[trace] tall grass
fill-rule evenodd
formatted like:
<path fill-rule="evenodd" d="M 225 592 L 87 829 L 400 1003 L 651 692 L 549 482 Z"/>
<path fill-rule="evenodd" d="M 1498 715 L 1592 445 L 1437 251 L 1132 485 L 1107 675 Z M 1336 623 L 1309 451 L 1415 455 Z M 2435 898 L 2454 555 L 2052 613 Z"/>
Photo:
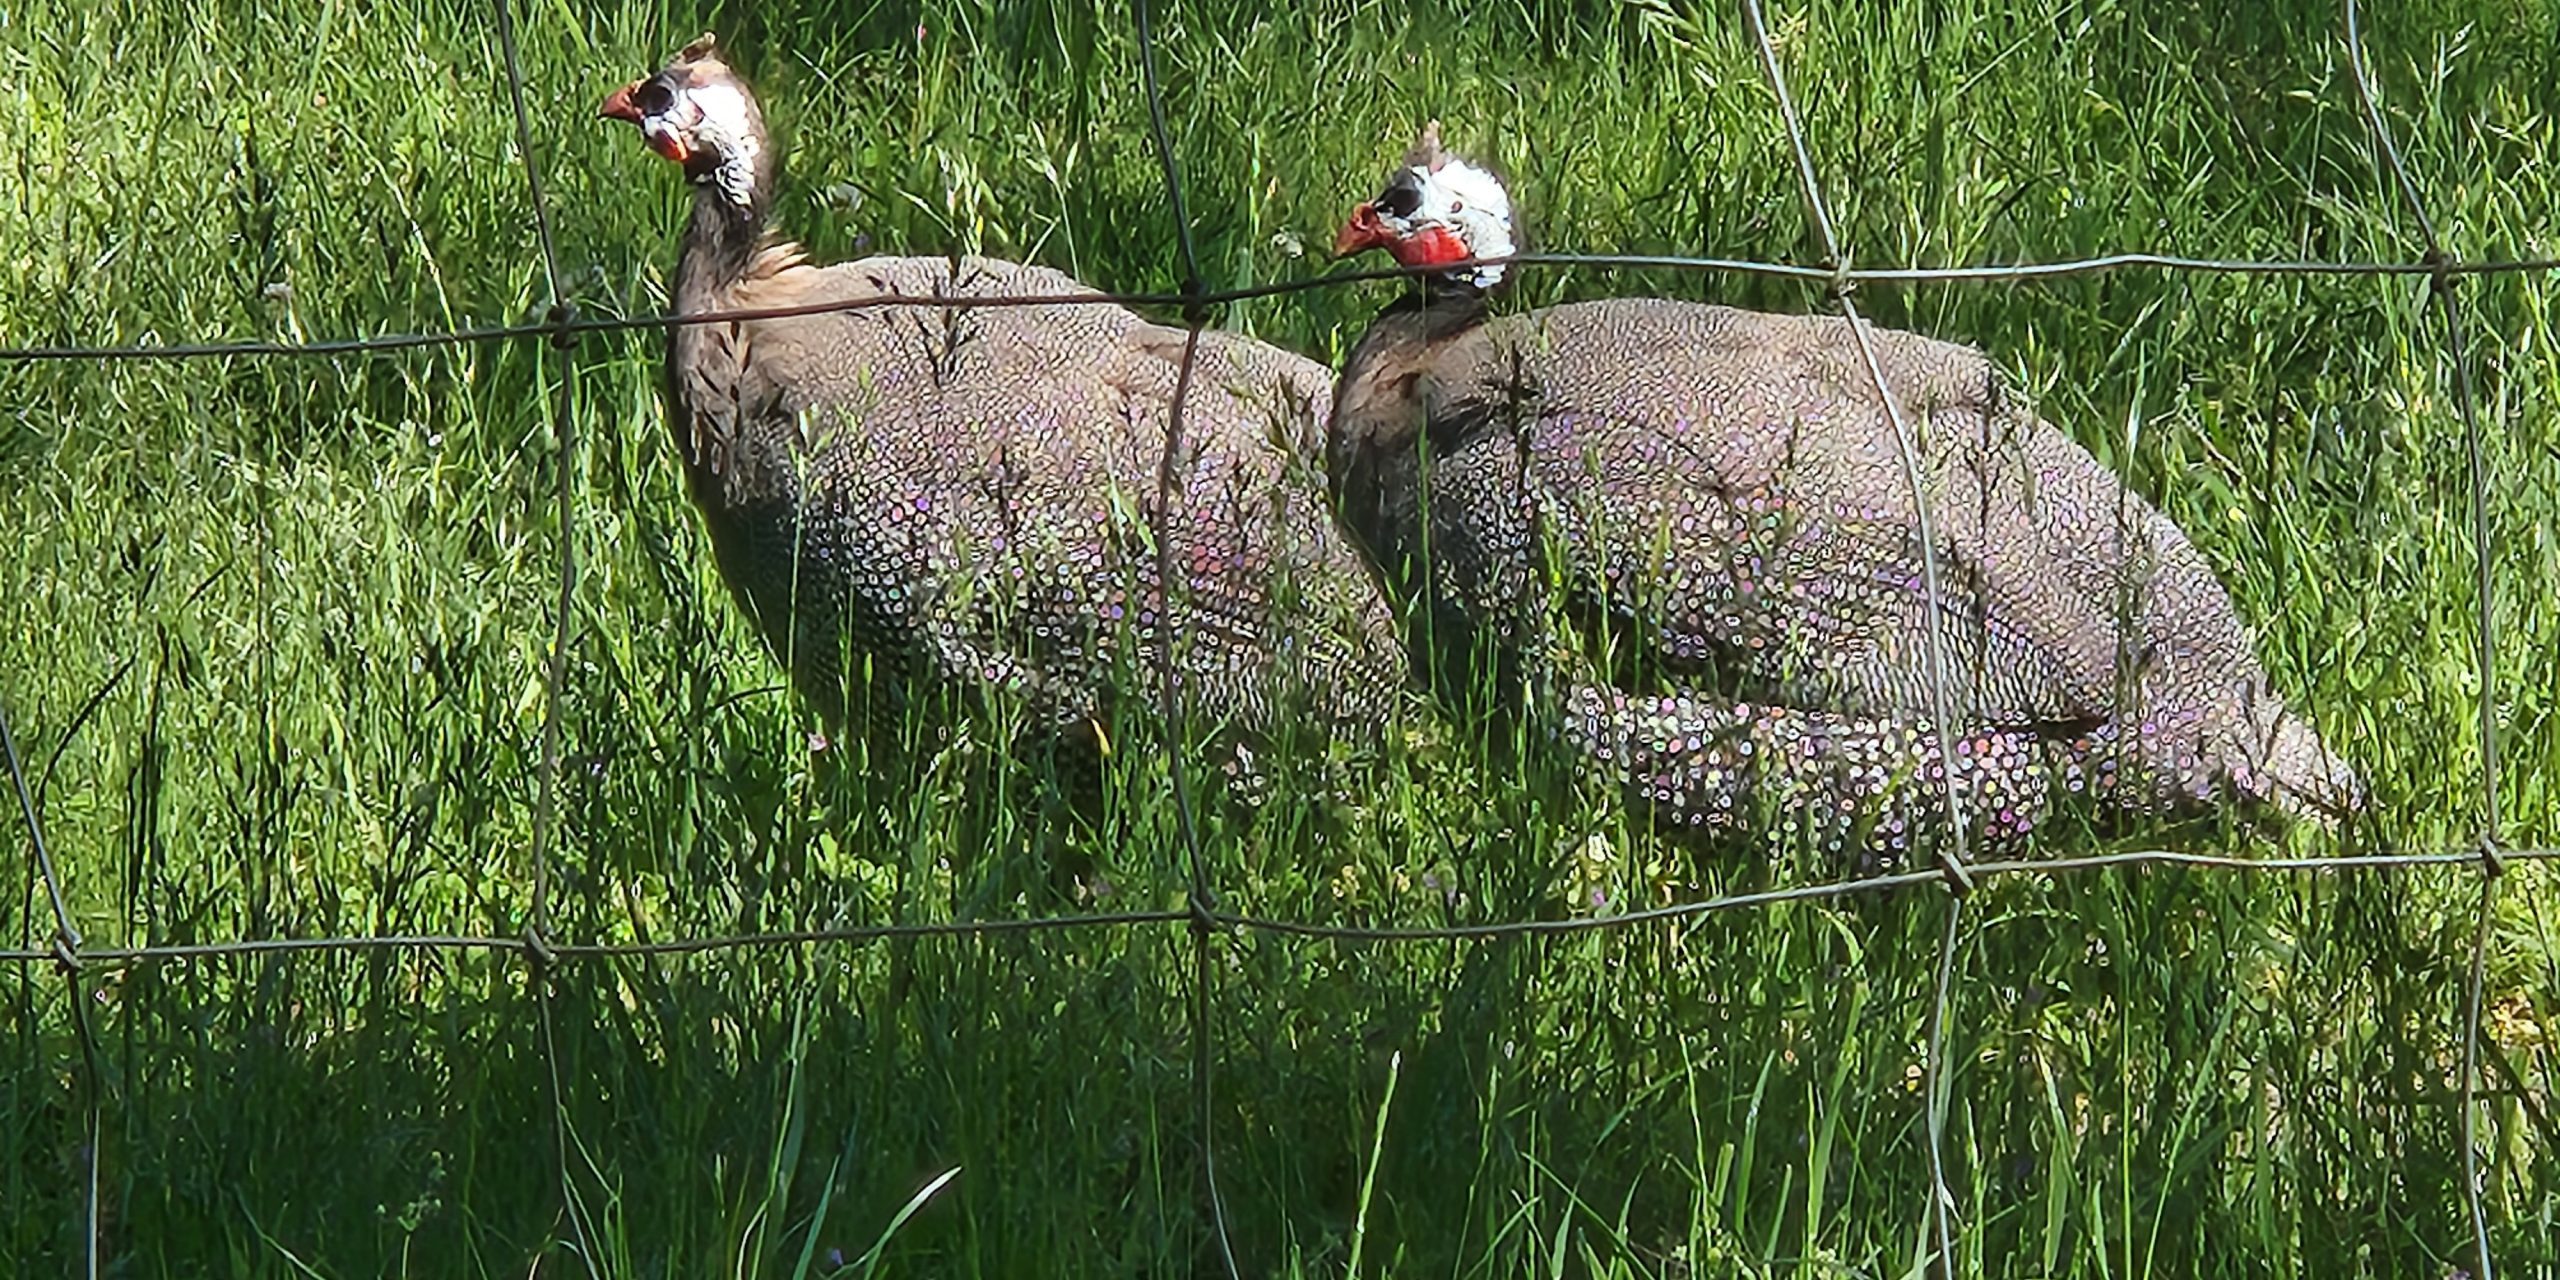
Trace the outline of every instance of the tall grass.
<path fill-rule="evenodd" d="M 1248 1274 L 1897 1275 L 1923 1266 L 1927 1181 L 1918 1075 L 1944 898 L 1917 891 L 1568 938 L 1388 947 L 1217 937 L 1211 1130 L 1192 1107 L 1189 944 L 1177 929 L 767 949 L 561 966 L 542 995 L 512 955 L 373 953 L 0 973 L 0 1272 L 50 1275 L 83 1255 L 92 1155 L 110 1274 L 1185 1274 L 1215 1265 L 1196 1147 L 1213 1140 L 1234 1247 Z M 1099 821 L 1064 816 L 983 732 L 911 751 L 824 751 L 714 576 L 660 425 L 657 341 L 634 335 L 342 360 L 0 366 L 0 681 L 81 932 L 98 945 L 395 932 L 522 933 L 557 539 L 548 389 L 577 360 L 576 599 L 552 932 L 607 940 L 1181 904 L 1184 857 L 1147 744 L 1128 743 Z M 1982 1275 L 2437 1275 L 2468 1267 L 2456 1098 L 2473 873 L 2269 875 L 2161 871 L 1991 883 L 1970 902 L 1948 1040 L 1961 1268 Z M 0 344 L 338 336 L 521 320 L 548 303 L 485 4 L 27 2 L 1 10 Z M 1878 320 L 1984 346 L 2070 431 L 2178 519 L 2229 583 L 2283 689 L 2373 779 L 2377 814 L 2350 848 L 2458 848 L 2478 836 L 2467 463 L 2422 282 L 2125 273 L 2071 282 L 1865 290 Z M 1964 264 L 2147 249 L 2223 257 L 2411 258 L 2420 248 L 2374 161 L 2331 7 L 1956 3 L 1784 7 L 1771 18 L 1844 239 L 1860 263 Z M 1172 131 L 1211 285 L 1314 275 L 1327 234 L 1427 116 L 1511 176 L 1535 246 L 1815 259 L 1774 106 L 1735 14 L 1723 6 L 1330 2 L 1290 9 L 1194 0 L 1158 14 Z M 521 12 L 537 146 L 573 297 L 591 315 L 660 308 L 683 194 L 594 102 L 709 25 L 758 84 L 790 152 L 781 219 L 820 253 L 981 251 L 1056 264 L 1105 289 L 1170 289 L 1181 272 L 1123 15 L 1045 1 L 680 8 L 619 2 Z M 1653 840 L 1602 798 L 1530 778 L 1420 701 L 1358 788 L 1296 781 L 1257 809 L 1204 805 L 1209 872 L 1228 906 L 1295 919 L 1415 924 L 1607 913 L 1820 870 Z M 2419 1 L 2367 15 L 2386 111 L 2452 249 L 2465 257 L 2553 256 L 2560 20 L 2545 4 Z M 2560 418 L 2548 278 L 2464 281 L 2488 433 L 2507 838 L 2560 840 Z M 2550 873 L 2519 865 L 2499 897 L 2489 956 L 2488 1216 L 2509 1275 L 2557 1266 Z M 1219 322 L 1335 358 L 1394 290 L 1370 284 L 1230 307 Z M 1513 305 L 1636 291 L 1810 310 L 1818 295 L 1747 277 L 1522 271 Z M 41 947 L 51 908 L 21 868 L 0 931 Z M 2243 832 L 2159 835 L 2262 852 Z"/>

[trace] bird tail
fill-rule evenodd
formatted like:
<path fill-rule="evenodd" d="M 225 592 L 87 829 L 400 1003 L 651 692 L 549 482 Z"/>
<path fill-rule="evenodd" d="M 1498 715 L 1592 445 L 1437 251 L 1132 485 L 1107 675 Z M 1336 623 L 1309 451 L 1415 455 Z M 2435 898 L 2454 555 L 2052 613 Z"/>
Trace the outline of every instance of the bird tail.
<path fill-rule="evenodd" d="M 1638 697 L 1604 684 L 1576 680 L 1555 691 L 1559 713 L 1550 721 L 1579 771 L 1591 779 L 1621 786 L 1675 826 L 1687 828 L 1735 828 L 1751 815 L 1736 808 L 1750 793 L 1744 774 L 1750 755 L 1752 708 L 1721 705 L 1682 695 Z"/>
<path fill-rule="evenodd" d="M 1618 785 L 1666 827 L 1717 836 L 1756 832 L 1854 860 L 1864 870 L 1900 864 L 1944 829 L 1938 745 L 1922 725 L 1683 693 L 1639 695 L 1584 681 L 1563 690 L 1559 733 L 1587 776 Z M 2019 736 L 1971 731 L 1960 738 L 1957 773 L 1974 839 L 2012 839 L 2032 828 L 2045 814 L 2045 782 L 2040 762 Z"/>
<path fill-rule="evenodd" d="M 2257 701 L 2251 708 L 2250 767 L 2235 774 L 2242 791 L 2295 819 L 2334 830 L 2345 817 L 2365 809 L 2369 795 L 2358 771 L 2326 746 L 2310 723 L 2282 706 L 2272 695 Z"/>

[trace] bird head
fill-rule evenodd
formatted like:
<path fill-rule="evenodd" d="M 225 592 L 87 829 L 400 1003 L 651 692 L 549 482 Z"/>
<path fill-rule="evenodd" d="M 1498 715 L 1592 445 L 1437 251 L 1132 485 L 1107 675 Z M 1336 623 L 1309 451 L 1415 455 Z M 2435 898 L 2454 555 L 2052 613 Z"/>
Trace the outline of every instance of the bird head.
<path fill-rule="evenodd" d="M 599 105 L 599 117 L 624 121 L 639 128 L 647 144 L 660 155 L 680 165 L 692 182 L 715 185 L 728 200 L 744 209 L 759 197 L 759 168 L 767 143 L 761 112 L 750 89 L 717 54 L 715 37 L 707 32 L 689 44 L 657 72 L 614 91 Z"/>
<path fill-rule="evenodd" d="M 1335 239 L 1334 254 L 1342 257 L 1371 248 L 1385 249 L 1402 265 L 1448 267 L 1435 278 L 1440 282 L 1479 293 L 1504 279 L 1503 265 L 1472 265 L 1482 260 L 1509 256 L 1516 252 L 1509 198 L 1495 175 L 1441 149 L 1437 120 L 1425 127 L 1378 197 L 1358 205 Z"/>

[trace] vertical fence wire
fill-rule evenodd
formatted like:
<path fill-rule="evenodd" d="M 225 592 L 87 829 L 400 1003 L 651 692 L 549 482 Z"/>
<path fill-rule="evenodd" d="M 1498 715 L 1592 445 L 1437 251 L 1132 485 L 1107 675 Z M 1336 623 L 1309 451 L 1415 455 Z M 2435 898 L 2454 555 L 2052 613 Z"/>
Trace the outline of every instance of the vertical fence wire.
<path fill-rule="evenodd" d="M 1926 595 L 1924 621 L 1932 719 L 1940 763 L 1948 828 L 1937 855 L 1947 893 L 1947 916 L 1937 960 L 1923 1053 L 1924 1127 L 1930 1186 L 1929 1228 L 1937 1275 L 1952 1276 L 1956 1269 L 1954 1245 L 1956 1207 L 1945 1169 L 1944 1134 L 1950 1089 L 1945 1062 L 1945 1034 L 1953 993 L 1966 896 L 1972 887 L 1949 696 L 1949 674 L 1940 620 L 1944 601 L 1924 461 L 1896 395 L 1884 375 L 1846 274 L 1849 264 L 1825 204 L 1809 145 L 1758 0 L 1742 0 L 1742 13 L 1776 100 L 1796 165 L 1809 216 L 1834 279 L 1830 288 L 1893 432 L 1905 481 L 1911 493 Z"/>
<path fill-rule="evenodd" d="M 1216 900 L 1190 795 L 1184 757 L 1189 748 L 1189 717 L 1174 656 L 1181 589 L 1173 543 L 1176 473 L 1182 466 L 1184 410 L 1193 385 L 1199 346 L 1209 313 L 1177 157 L 1167 126 L 1156 56 L 1156 38 L 1148 0 L 1132 0 L 1132 16 L 1153 144 L 1158 156 L 1181 259 L 1185 341 L 1157 466 L 1154 532 L 1159 613 L 1155 648 L 1164 752 L 1189 873 L 1187 895 L 1193 976 L 1191 998 L 1192 1073 L 1199 1175 L 1217 1255 L 1229 1280 L 1242 1280 L 1216 1172 L 1214 1094 L 1214 935 Z"/>
<path fill-rule="evenodd" d="M 544 707 L 537 793 L 531 844 L 532 878 L 524 951 L 530 987 L 537 1004 L 561 1207 L 582 1265 L 590 1278 L 598 1275 L 597 1254 L 572 1171 L 573 1144 L 558 1053 L 552 986 L 556 960 L 550 937 L 551 863 L 558 841 L 563 723 L 563 693 L 573 632 L 578 563 L 576 552 L 576 477 L 577 333 L 575 310 L 565 296 L 545 184 L 533 145 L 525 78 L 511 0 L 491 0 L 501 46 L 515 137 L 536 232 L 549 302 L 546 318 L 559 377 L 548 394 L 555 428 L 554 452 L 557 555 L 554 623 L 544 676 Z"/>
<path fill-rule="evenodd" d="M 555 430 L 555 493 L 558 551 L 554 627 L 546 663 L 541 753 L 532 841 L 533 881 L 528 925 L 538 939 L 548 932 L 550 858 L 557 836 L 562 727 L 561 701 L 572 629 L 577 567 L 575 544 L 575 404 L 576 376 L 574 310 L 564 297 L 546 190 L 533 148 L 523 72 L 510 0 L 491 0 L 504 59 L 518 149 L 538 239 L 550 302 L 547 314 L 560 375 L 551 399 Z"/>
<path fill-rule="evenodd" d="M 69 1012 L 81 1050 L 85 1103 L 85 1208 L 83 1230 L 85 1275 L 95 1280 L 101 1272 L 100 1150 L 103 1140 L 105 1073 L 98 1057 L 97 1041 L 87 1017 L 86 996 L 81 981 L 82 939 L 71 914 L 16 743 L 6 706 L 0 703 L 0 745 L 20 807 L 33 859 L 50 901 L 56 931 L 49 952 L 65 982 Z"/>
<path fill-rule="evenodd" d="M 2379 90 L 2364 55 L 2359 0 L 2343 0 L 2346 40 L 2358 95 L 2383 168 L 2421 234 L 2431 271 L 2428 288 L 2441 326 L 2444 359 L 2464 431 L 2468 471 L 2469 522 L 2474 564 L 2479 741 L 2481 750 L 2479 888 L 2463 1002 L 2463 1051 L 2458 1101 L 2465 1203 L 2469 1214 L 2477 1280 L 2494 1280 L 2479 1127 L 2479 1089 L 2486 962 L 2502 870 L 2495 630 L 2495 584 L 2485 449 L 2448 252 L 2382 112 Z"/>
<path fill-rule="evenodd" d="M 51 855 L 31 791 L 27 783 L 6 707 L 0 704 L 0 751 L 4 751 L 30 843 L 30 853 L 48 897 L 55 924 L 52 952 L 64 966 L 75 966 L 82 940 L 69 911 L 56 864 Z"/>
<path fill-rule="evenodd" d="M 1944 778 L 1943 794 L 1950 832 L 1938 860 L 1957 892 L 1970 888 L 1967 832 L 1957 775 L 1952 716 L 1949 705 L 1949 669 L 1939 617 L 1944 605 L 1931 501 L 1926 486 L 1925 465 L 1909 422 L 1882 371 L 1865 322 L 1853 301 L 1848 256 L 1844 253 L 1824 201 L 1809 146 L 1757 0 L 1742 0 L 1743 13 L 1778 105 L 1795 161 L 1809 216 L 1832 275 L 1830 294 L 1841 312 L 1892 429 L 1905 482 L 1912 494 L 1926 599 L 1925 634 L 1932 720 Z"/>

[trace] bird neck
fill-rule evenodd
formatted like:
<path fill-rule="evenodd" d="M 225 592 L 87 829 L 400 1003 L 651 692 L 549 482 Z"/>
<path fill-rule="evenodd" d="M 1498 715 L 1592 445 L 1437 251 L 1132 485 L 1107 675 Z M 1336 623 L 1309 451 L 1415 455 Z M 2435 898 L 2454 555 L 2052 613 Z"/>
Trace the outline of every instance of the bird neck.
<path fill-rule="evenodd" d="M 1489 312 L 1486 292 L 1470 283 L 1422 277 L 1421 286 L 1384 308 L 1377 321 L 1407 341 L 1433 342 L 1483 322 Z"/>
<path fill-rule="evenodd" d="M 1351 351 L 1338 384 L 1327 446 L 1327 473 L 1336 512 L 1346 529 L 1391 579 L 1408 580 L 1410 566 L 1404 563 L 1417 548 L 1405 545 L 1405 523 L 1398 505 L 1418 490 L 1423 432 L 1429 430 L 1426 379 L 1442 346 L 1482 324 L 1487 313 L 1482 295 L 1414 292 L 1385 308 Z"/>
<path fill-rule="evenodd" d="M 732 198 L 724 184 L 713 179 L 695 182 L 693 207 L 683 240 L 678 265 L 674 300 L 679 313 L 719 310 L 722 300 L 746 277 L 765 236 L 769 198 L 763 174 L 748 188 L 749 198 L 743 205 Z"/>
<path fill-rule="evenodd" d="M 768 468 L 739 414 L 735 392 L 742 371 L 733 324 L 672 325 L 666 333 L 668 390 L 674 410 L 670 422 L 695 500 L 707 511 L 724 511 L 761 496 L 770 498 Z M 673 291 L 674 314 L 698 315 L 735 309 L 765 240 L 768 186 L 760 181 L 745 188 L 750 198 L 742 203 L 730 197 L 723 183 L 714 179 L 695 182 L 693 208 L 682 240 Z"/>
<path fill-rule="evenodd" d="M 1471 304 L 1476 311 L 1481 311 L 1487 289 L 1475 281 L 1469 272 L 1419 277 L 1417 289 L 1410 295 L 1413 305 L 1439 309 L 1458 310 Z"/>

